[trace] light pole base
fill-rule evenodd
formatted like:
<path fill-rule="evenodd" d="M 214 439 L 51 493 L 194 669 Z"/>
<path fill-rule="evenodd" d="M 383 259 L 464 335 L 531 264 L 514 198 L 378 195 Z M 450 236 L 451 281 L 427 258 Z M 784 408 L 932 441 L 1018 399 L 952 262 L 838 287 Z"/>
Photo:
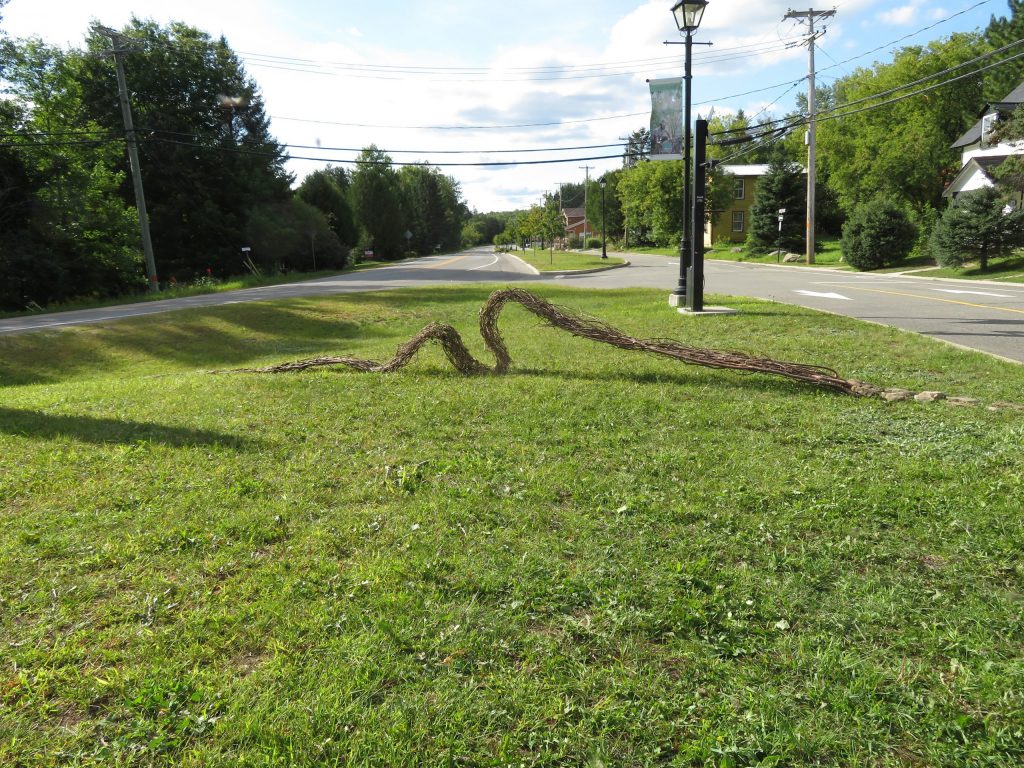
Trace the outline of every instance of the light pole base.
<path fill-rule="evenodd" d="M 686 306 L 686 298 L 685 294 L 674 293 L 668 295 L 668 305 L 673 308 Z"/>
<path fill-rule="evenodd" d="M 677 311 L 680 315 L 687 316 L 726 315 L 738 314 L 738 310 L 722 306 L 705 306 L 699 311 L 694 311 L 680 306 Z"/>

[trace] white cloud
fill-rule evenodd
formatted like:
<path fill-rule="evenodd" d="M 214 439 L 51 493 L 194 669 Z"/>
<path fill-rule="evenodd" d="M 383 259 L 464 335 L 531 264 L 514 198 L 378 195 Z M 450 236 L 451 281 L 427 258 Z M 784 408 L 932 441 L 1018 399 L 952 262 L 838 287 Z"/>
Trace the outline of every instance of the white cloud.
<path fill-rule="evenodd" d="M 896 25 L 909 25 L 915 22 L 918 18 L 922 4 L 922 0 L 913 0 L 910 4 L 890 9 L 882 12 L 878 14 L 878 18 L 882 23 Z"/>

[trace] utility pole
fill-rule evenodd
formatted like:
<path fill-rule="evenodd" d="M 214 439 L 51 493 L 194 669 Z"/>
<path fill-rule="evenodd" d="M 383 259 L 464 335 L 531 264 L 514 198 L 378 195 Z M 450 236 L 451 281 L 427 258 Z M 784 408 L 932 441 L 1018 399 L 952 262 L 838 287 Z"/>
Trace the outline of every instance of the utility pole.
<path fill-rule="evenodd" d="M 806 19 L 808 26 L 809 73 L 808 80 L 808 129 L 806 135 L 806 141 L 808 148 L 806 238 L 806 262 L 812 265 L 815 261 L 815 213 L 816 191 L 816 135 L 815 116 L 816 112 L 815 95 L 815 41 L 821 33 L 815 33 L 814 20 L 827 18 L 835 15 L 835 9 L 828 11 L 817 11 L 810 9 L 806 11 L 789 11 L 783 19 Z"/>
<path fill-rule="evenodd" d="M 128 152 L 141 233 L 149 291 L 157 292 L 159 287 L 141 174 L 137 143 L 128 94 L 123 58 L 126 53 L 139 50 L 125 45 L 127 37 L 110 28 L 97 25 L 94 29 L 110 38 L 113 46 L 109 53 L 114 56 L 122 115 L 125 128 Z"/>
<path fill-rule="evenodd" d="M 585 170 L 584 202 L 584 227 L 583 231 L 584 247 L 586 247 L 586 240 L 588 227 L 587 224 L 587 198 L 589 183 L 589 170 L 596 168 L 585 164 L 585 166 L 578 167 Z"/>

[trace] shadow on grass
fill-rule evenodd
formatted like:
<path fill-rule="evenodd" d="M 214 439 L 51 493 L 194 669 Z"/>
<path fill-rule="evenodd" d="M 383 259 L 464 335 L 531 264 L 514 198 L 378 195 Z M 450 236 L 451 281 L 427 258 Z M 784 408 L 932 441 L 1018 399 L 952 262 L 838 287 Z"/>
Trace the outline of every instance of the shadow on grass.
<path fill-rule="evenodd" d="M 84 416 L 50 415 L 34 411 L 0 407 L 0 433 L 33 438 L 53 439 L 61 436 L 98 444 L 111 443 L 132 444 L 140 442 L 158 443 L 174 447 L 197 446 L 220 446 L 247 450 L 252 444 L 251 440 L 229 434 L 142 422 Z"/>

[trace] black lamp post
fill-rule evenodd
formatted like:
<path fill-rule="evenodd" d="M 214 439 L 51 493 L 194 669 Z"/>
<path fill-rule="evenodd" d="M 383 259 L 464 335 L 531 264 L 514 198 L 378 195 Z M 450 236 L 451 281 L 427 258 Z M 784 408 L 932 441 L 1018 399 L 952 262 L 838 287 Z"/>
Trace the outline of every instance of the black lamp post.
<path fill-rule="evenodd" d="M 687 289 L 687 273 L 690 267 L 693 250 L 693 230 L 690 180 L 691 172 L 691 101 L 692 35 L 700 25 L 703 13 L 707 5 L 707 0 L 680 0 L 671 9 L 679 31 L 685 34 L 685 66 L 684 81 L 685 85 L 684 108 L 684 211 L 683 232 L 680 250 L 680 274 L 677 288 L 674 293 L 676 305 L 681 306 L 686 301 Z"/>
<path fill-rule="evenodd" d="M 605 222 L 606 216 L 606 203 L 605 192 L 607 184 L 606 180 L 601 180 L 600 185 L 602 192 L 602 259 L 607 259 L 606 240 L 606 226 Z"/>

